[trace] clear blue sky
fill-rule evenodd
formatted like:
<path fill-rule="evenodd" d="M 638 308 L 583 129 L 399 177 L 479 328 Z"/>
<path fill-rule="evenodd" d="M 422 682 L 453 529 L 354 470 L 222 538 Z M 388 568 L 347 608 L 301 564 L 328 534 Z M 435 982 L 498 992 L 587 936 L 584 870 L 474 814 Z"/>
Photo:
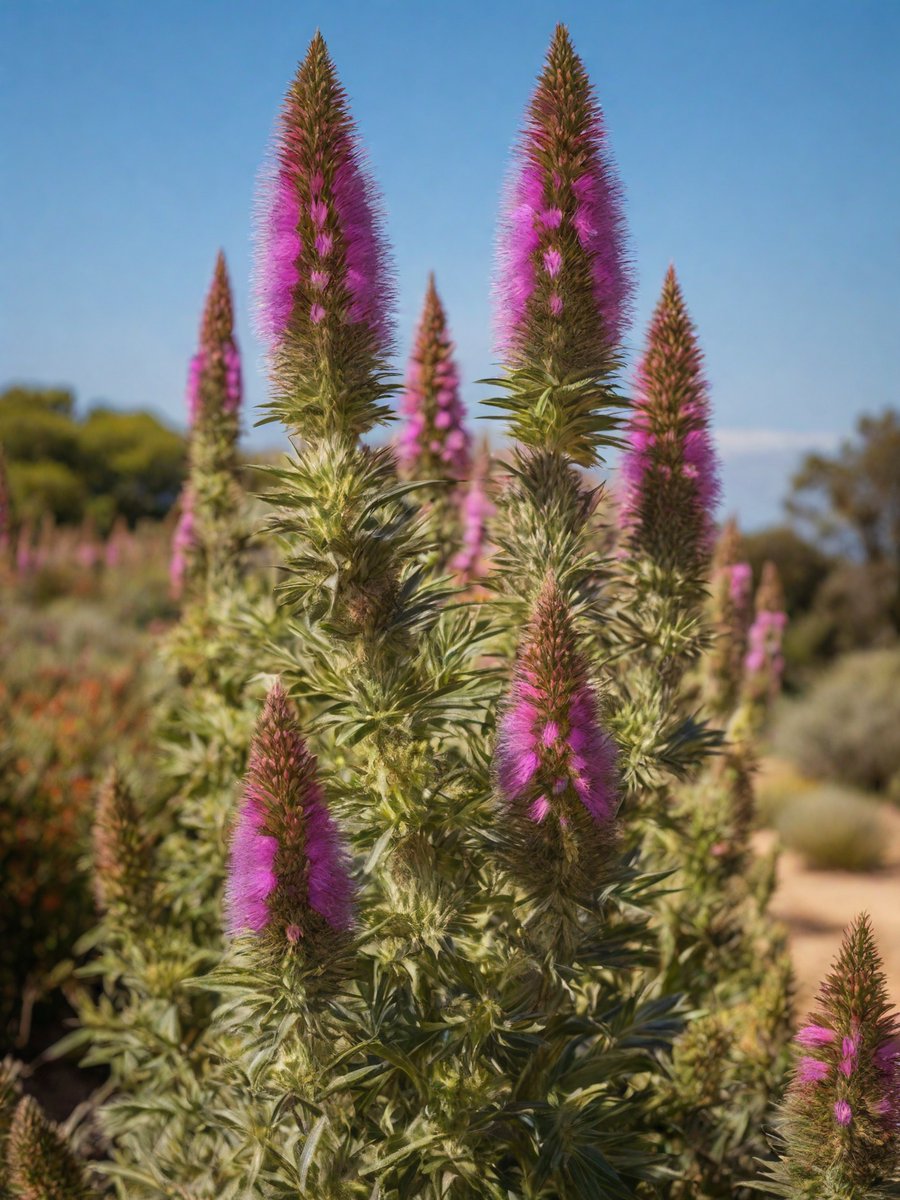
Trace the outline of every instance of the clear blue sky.
<path fill-rule="evenodd" d="M 249 318 L 250 231 L 255 178 L 282 95 L 314 29 L 321 26 L 339 67 L 386 203 L 399 274 L 401 355 L 407 347 L 429 268 L 434 268 L 449 312 L 471 403 L 479 394 L 470 381 L 491 372 L 489 290 L 496 209 L 508 153 L 555 21 L 566 20 L 598 89 L 626 193 L 640 291 L 630 349 L 637 348 L 668 261 L 675 261 L 706 351 L 725 463 L 727 501 L 752 525 L 775 515 L 788 471 L 803 445 L 825 445 L 852 426 L 857 414 L 900 401 L 900 0 L 456 0 L 440 5 L 420 0 L 6 0 L 0 18 L 3 219 L 0 234 L 0 379 L 71 384 L 83 405 L 102 399 L 124 406 L 145 406 L 181 425 L 185 374 L 216 249 L 225 247 L 235 284 L 249 401 L 258 404 L 266 390 Z"/>

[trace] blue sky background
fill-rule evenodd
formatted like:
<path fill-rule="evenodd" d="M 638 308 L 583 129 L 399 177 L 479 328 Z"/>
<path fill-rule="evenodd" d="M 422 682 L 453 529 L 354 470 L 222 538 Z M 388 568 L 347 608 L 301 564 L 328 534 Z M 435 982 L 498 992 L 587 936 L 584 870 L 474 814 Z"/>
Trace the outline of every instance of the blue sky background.
<path fill-rule="evenodd" d="M 777 516 L 789 472 L 803 448 L 833 445 L 862 412 L 900 403 L 900 6 L 899 0 L 556 0 L 464 0 L 440 5 L 402 0 L 6 0 L 0 18 L 2 132 L 0 260 L 0 380 L 71 384 L 81 401 L 148 407 L 177 425 L 184 422 L 184 378 L 216 249 L 224 246 L 233 274 L 250 404 L 265 398 L 259 350 L 250 327 L 251 218 L 255 179 L 283 92 L 317 24 L 323 29 L 346 87 L 386 203 L 400 286 L 400 354 L 405 356 L 429 268 L 434 268 L 449 312 L 470 404 L 479 396 L 472 381 L 492 370 L 489 293 L 495 219 L 508 153 L 556 19 L 566 20 L 600 94 L 625 189 L 639 288 L 629 350 L 637 350 L 668 261 L 675 261 L 705 349 L 724 463 L 727 502 L 750 527 Z"/>

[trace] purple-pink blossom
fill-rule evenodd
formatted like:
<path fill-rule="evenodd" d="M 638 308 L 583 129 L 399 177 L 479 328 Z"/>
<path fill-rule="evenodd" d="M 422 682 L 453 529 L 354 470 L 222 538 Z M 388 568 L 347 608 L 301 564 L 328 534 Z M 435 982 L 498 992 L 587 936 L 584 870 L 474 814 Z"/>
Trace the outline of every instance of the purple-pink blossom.
<path fill-rule="evenodd" d="M 259 934 L 270 929 L 283 934 L 292 945 L 326 927 L 339 931 L 350 927 L 352 895 L 346 857 L 317 779 L 315 761 L 306 748 L 280 684 L 276 683 L 269 692 L 252 747 L 242 800 L 233 834 L 225 897 L 226 925 L 232 937 L 244 932 Z"/>
<path fill-rule="evenodd" d="M 561 24 L 556 30 L 519 139 L 501 220 L 495 289 L 497 342 L 501 354 L 513 364 L 560 349 L 558 332 L 563 313 L 578 323 L 582 353 L 586 345 L 600 358 L 621 341 L 629 311 L 633 285 L 625 251 L 625 229 L 620 185 L 611 159 L 603 117 L 583 65 L 572 46 L 567 30 Z"/>
<path fill-rule="evenodd" d="M 601 725 L 597 695 L 588 678 L 585 660 L 577 648 L 571 615 L 555 581 L 550 578 L 538 597 L 519 657 L 505 709 L 499 723 L 495 762 L 499 790 L 508 805 L 525 810 L 532 821 L 542 823 L 553 812 L 565 825 L 570 804 L 581 804 L 598 826 L 606 825 L 614 818 L 618 802 L 617 752 L 614 742 Z"/>
<path fill-rule="evenodd" d="M 368 172 L 344 93 L 321 34 L 316 34 L 286 97 L 275 140 L 272 162 L 260 191 L 256 281 L 259 332 L 272 350 L 289 342 L 292 350 L 303 353 L 303 339 L 336 334 L 351 327 L 365 340 L 367 352 L 383 356 L 390 347 L 393 292 L 379 199 Z M 326 343 L 315 342 L 321 352 Z"/>
<path fill-rule="evenodd" d="M 714 516 L 720 493 L 719 470 L 710 427 L 711 416 L 708 388 L 703 371 L 703 356 L 673 267 L 669 268 L 649 329 L 645 350 L 637 368 L 632 413 L 627 429 L 627 443 L 621 464 L 620 512 L 624 552 L 693 575 L 702 572 L 708 562 L 715 537 Z"/>

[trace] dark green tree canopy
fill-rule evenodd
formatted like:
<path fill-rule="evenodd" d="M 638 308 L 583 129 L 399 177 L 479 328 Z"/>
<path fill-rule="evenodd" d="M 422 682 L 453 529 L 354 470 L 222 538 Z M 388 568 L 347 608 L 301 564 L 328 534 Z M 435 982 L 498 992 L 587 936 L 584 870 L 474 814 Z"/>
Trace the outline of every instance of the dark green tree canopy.
<path fill-rule="evenodd" d="M 103 532 L 120 515 L 132 523 L 139 519 L 164 517 L 179 493 L 186 466 L 186 440 L 146 412 L 123 412 L 99 405 L 80 418 L 76 413 L 73 392 L 64 389 L 11 386 L 0 394 L 0 441 L 7 458 L 14 515 L 18 521 L 39 521 L 46 513 L 63 523 L 75 523 L 91 516 Z"/>

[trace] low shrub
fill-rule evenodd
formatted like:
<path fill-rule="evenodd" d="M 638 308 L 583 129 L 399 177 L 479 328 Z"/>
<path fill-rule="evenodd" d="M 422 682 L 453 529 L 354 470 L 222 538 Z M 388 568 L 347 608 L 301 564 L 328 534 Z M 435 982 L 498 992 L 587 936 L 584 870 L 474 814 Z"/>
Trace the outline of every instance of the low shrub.
<path fill-rule="evenodd" d="M 786 706 L 774 737 L 776 752 L 792 760 L 802 772 L 816 779 L 836 781 L 866 790 L 895 794 L 900 776 L 900 649 L 859 652 L 845 657 L 821 676 L 803 699 Z"/>
<path fill-rule="evenodd" d="M 869 871 L 883 865 L 886 839 L 884 819 L 877 802 L 851 790 L 832 785 L 826 785 L 800 795 L 781 810 L 776 819 L 776 826 L 785 844 L 791 849 L 802 855 L 808 865 L 816 869 L 831 869 L 853 871 Z"/>

